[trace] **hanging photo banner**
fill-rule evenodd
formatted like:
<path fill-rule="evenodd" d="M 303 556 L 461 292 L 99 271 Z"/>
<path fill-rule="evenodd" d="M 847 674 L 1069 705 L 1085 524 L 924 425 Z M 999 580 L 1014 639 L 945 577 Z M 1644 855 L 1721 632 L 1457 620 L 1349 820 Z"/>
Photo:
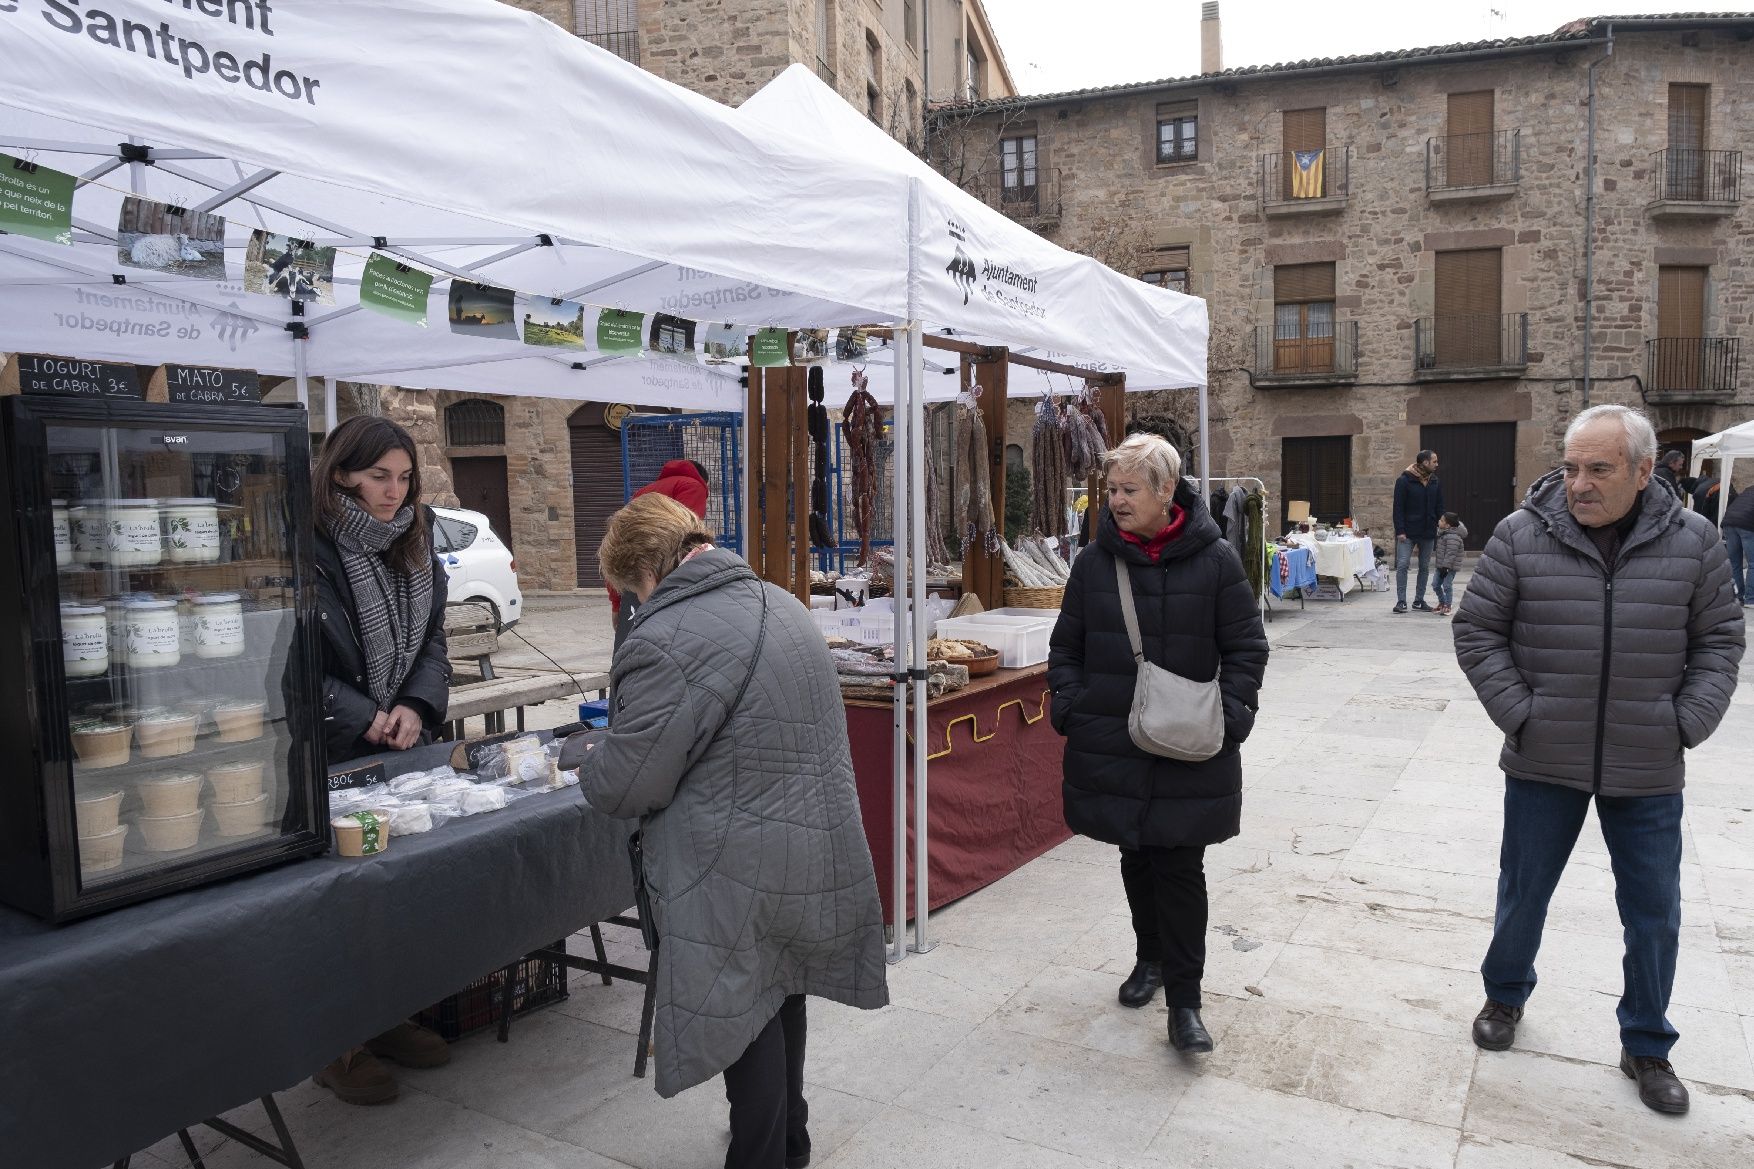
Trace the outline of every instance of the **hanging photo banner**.
<path fill-rule="evenodd" d="M 433 279 L 430 274 L 401 263 L 389 256 L 374 252 L 368 260 L 360 283 L 359 300 L 362 307 L 423 328 L 427 323 L 427 301 Z"/>
<path fill-rule="evenodd" d="M 850 362 L 865 361 L 869 353 L 869 330 L 863 327 L 856 328 L 840 328 L 836 333 L 834 347 L 834 356 L 837 361 Z"/>
<path fill-rule="evenodd" d="M 332 247 L 317 247 L 311 242 L 259 229 L 251 233 L 245 261 L 245 292 L 280 296 L 290 300 L 330 305 L 335 304 L 333 280 L 336 249 Z"/>
<path fill-rule="evenodd" d="M 118 264 L 202 280 L 225 281 L 225 217 L 129 195 L 124 198 L 118 217 Z"/>
<path fill-rule="evenodd" d="M 706 328 L 702 351 L 707 364 L 726 364 L 748 358 L 750 353 L 748 327 L 736 324 L 724 323 L 710 325 Z"/>
<path fill-rule="evenodd" d="M 515 306 L 516 295 L 512 290 L 461 280 L 453 280 L 449 289 L 448 319 L 450 331 L 454 334 L 479 338 L 518 341 L 520 333 Z"/>
<path fill-rule="evenodd" d="M 798 364 L 815 364 L 828 359 L 830 334 L 827 328 L 805 328 L 796 331 L 793 347 L 793 360 Z"/>
<path fill-rule="evenodd" d="M 750 349 L 750 361 L 753 366 L 767 368 L 788 366 L 790 362 L 787 350 L 787 330 L 778 328 L 765 328 L 757 331 Z"/>
<path fill-rule="evenodd" d="M 531 296 L 526 299 L 522 323 L 522 340 L 527 346 L 585 349 L 585 307 L 577 302 L 542 296 Z"/>
<path fill-rule="evenodd" d="M 644 315 L 620 310 L 604 309 L 599 314 L 596 327 L 596 347 L 606 355 L 638 355 L 643 349 Z"/>
<path fill-rule="evenodd" d="M 26 236 L 64 245 L 71 245 L 71 207 L 76 180 L 74 176 L 0 153 L 0 231 Z"/>
<path fill-rule="evenodd" d="M 696 322 L 680 317 L 659 313 L 653 316 L 649 334 L 648 348 L 654 353 L 672 356 L 694 356 L 695 350 Z"/>

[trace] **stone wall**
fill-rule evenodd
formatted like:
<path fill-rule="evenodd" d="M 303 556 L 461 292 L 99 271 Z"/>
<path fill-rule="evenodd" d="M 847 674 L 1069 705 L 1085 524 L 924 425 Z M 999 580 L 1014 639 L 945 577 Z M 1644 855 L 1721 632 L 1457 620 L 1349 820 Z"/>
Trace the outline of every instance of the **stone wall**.
<path fill-rule="evenodd" d="M 1259 475 L 1278 499 L 1281 445 L 1286 437 L 1352 434 L 1352 509 L 1359 522 L 1381 532 L 1390 526 L 1390 488 L 1418 449 L 1421 424 L 1516 421 L 1518 489 L 1555 464 L 1565 424 L 1580 406 L 1587 63 L 1594 46 L 1454 64 L 1411 63 L 1328 77 L 1246 77 L 1174 92 L 1090 98 L 984 115 L 982 132 L 964 135 L 968 148 L 994 157 L 997 137 L 1034 128 L 1042 165 L 1061 174 L 1062 216 L 1049 238 L 1136 274 L 1151 267 L 1154 247 L 1192 245 L 1192 290 L 1211 306 L 1211 447 L 1214 473 Z M 1747 334 L 1754 284 L 1748 278 L 1750 214 L 1678 224 L 1651 218 L 1651 152 L 1666 144 L 1669 82 L 1711 84 L 1709 147 L 1735 150 L 1754 127 L 1754 86 L 1746 79 L 1754 52 L 1728 34 L 1663 32 L 1617 36 L 1613 59 L 1599 70 L 1598 151 L 1602 180 L 1597 230 L 1594 400 L 1639 403 L 1646 339 L 1655 335 L 1658 264 L 1710 263 L 1707 335 Z M 1529 313 L 1529 363 L 1525 376 L 1507 380 L 1417 384 L 1414 379 L 1414 320 L 1433 311 L 1435 252 L 1465 246 L 1503 248 L 1503 311 Z M 1253 329 L 1273 322 L 1273 265 L 1327 260 L 1336 262 L 1336 317 L 1359 322 L 1358 379 L 1350 387 L 1252 389 Z M 1434 204 L 1424 190 L 1427 140 L 1444 135 L 1448 93 L 1494 89 L 1497 130 L 1520 130 L 1521 179 L 1510 198 L 1484 203 Z M 1333 214 L 1267 217 L 1260 204 L 1262 154 L 1280 149 L 1280 110 L 1326 106 L 1329 144 L 1350 149 L 1349 200 Z M 1190 99 L 1200 101 L 1199 161 L 1160 167 L 1153 152 L 1157 103 Z M 1656 406 L 1650 411 L 1660 430 L 1714 430 L 1747 417 L 1748 391 L 1739 388 L 1735 405 Z M 1133 398 L 1134 410 L 1166 408 Z"/>

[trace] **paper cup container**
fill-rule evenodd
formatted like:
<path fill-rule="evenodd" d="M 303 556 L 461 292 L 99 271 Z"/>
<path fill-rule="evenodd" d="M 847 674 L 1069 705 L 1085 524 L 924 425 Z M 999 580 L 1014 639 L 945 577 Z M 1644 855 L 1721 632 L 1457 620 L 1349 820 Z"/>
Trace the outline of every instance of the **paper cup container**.
<path fill-rule="evenodd" d="M 175 773 L 148 777 L 139 781 L 137 789 L 142 801 L 144 818 L 174 818 L 198 812 L 201 783 L 201 777 L 194 773 Z"/>
<path fill-rule="evenodd" d="M 229 803 L 217 802 L 210 805 L 218 835 L 224 837 L 248 836 L 263 829 L 269 810 L 268 795 L 262 794 L 246 801 Z"/>
<path fill-rule="evenodd" d="M 260 761 L 246 761 L 215 767 L 207 773 L 207 778 L 212 787 L 214 804 L 230 804 L 243 803 L 254 799 L 263 793 L 264 764 Z"/>
<path fill-rule="evenodd" d="M 75 799 L 75 810 L 78 836 L 82 839 L 97 837 L 113 832 L 118 826 L 118 814 L 123 796 L 122 789 L 109 789 L 100 791 L 77 793 Z"/>
<path fill-rule="evenodd" d="M 108 724 L 72 730 L 71 738 L 78 760 L 86 768 L 103 768 L 126 764 L 130 757 L 129 741 L 131 730 L 126 724 Z"/>
<path fill-rule="evenodd" d="M 335 834 L 337 851 L 342 856 L 355 857 L 375 855 L 386 850 L 390 841 L 390 813 L 385 810 L 367 810 L 336 817 L 330 822 Z"/>
<path fill-rule="evenodd" d="M 238 742 L 254 740 L 262 736 L 265 707 L 262 702 L 222 704 L 212 709 L 212 717 L 218 729 L 219 742 Z"/>
<path fill-rule="evenodd" d="M 142 834 L 145 849 L 154 852 L 176 851 L 191 848 L 197 843 L 205 813 L 198 810 L 190 814 L 165 817 L 141 816 L 136 823 Z"/>
<path fill-rule="evenodd" d="M 123 857 L 123 843 L 128 831 L 128 825 L 120 825 L 103 834 L 79 838 L 78 844 L 81 872 L 87 874 L 108 871 L 120 867 Z"/>
<path fill-rule="evenodd" d="M 172 717 L 144 720 L 135 725 L 135 735 L 143 758 L 162 758 L 186 753 L 194 749 L 198 719 L 195 715 L 181 714 Z"/>

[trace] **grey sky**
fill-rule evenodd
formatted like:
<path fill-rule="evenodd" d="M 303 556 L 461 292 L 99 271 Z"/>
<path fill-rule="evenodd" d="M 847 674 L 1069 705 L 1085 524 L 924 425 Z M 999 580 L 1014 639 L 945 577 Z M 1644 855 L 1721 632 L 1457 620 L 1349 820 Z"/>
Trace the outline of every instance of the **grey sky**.
<path fill-rule="evenodd" d="M 1591 9 L 1587 0 L 1345 0 L 1326 4 L 1305 0 L 1220 0 L 1226 68 L 1497 38 L 1545 34 L 1585 16 L 1643 14 L 1700 10 L 1681 0 L 1660 4 L 1605 0 L 1607 8 Z M 1198 74 L 1201 0 L 983 0 L 1020 91 L 1029 94 Z"/>

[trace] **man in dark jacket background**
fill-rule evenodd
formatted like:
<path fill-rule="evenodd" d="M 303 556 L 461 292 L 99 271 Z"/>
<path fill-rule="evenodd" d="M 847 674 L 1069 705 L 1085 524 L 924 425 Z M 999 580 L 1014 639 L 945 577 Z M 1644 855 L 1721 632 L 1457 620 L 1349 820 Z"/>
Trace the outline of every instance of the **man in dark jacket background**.
<path fill-rule="evenodd" d="M 1679 498 L 1683 499 L 1692 494 L 1698 484 L 1696 479 L 1685 475 L 1687 460 L 1686 454 L 1681 449 L 1672 449 L 1664 452 L 1653 476 Z"/>
<path fill-rule="evenodd" d="M 1413 550 L 1418 549 L 1419 563 L 1414 609 L 1424 611 L 1429 609 L 1424 597 L 1432 564 L 1439 519 L 1445 511 L 1441 482 L 1437 476 L 1439 457 L 1433 450 L 1420 450 L 1414 462 L 1396 480 L 1393 499 L 1393 519 L 1395 534 L 1397 600 L 1393 611 L 1398 614 L 1407 612 L 1407 577 Z"/>
<path fill-rule="evenodd" d="M 1534 482 L 1520 509 L 1500 522 L 1480 559 L 1453 626 L 1458 659 L 1487 713 L 1506 736 L 1499 763 L 1506 774 L 1504 827 L 1494 935 L 1481 969 L 1488 1000 L 1472 1027 L 1475 1043 L 1486 1050 L 1508 1049 L 1536 980 L 1534 963 L 1548 906 L 1594 799 L 1613 870 L 1626 943 L 1624 992 L 1619 1004 L 1622 1072 L 1637 1082 L 1641 1101 L 1660 1112 L 1685 1113 L 1689 1095 L 1666 1058 L 1679 1035 L 1666 1018 L 1679 948 L 1683 749 L 1699 745 L 1714 731 L 1730 703 L 1744 647 L 1744 624 L 1731 587 L 1728 560 L 1717 531 L 1664 487 L 1651 488 L 1657 439 L 1645 415 L 1624 406 L 1598 406 L 1578 414 L 1566 433 L 1563 468 Z"/>
<path fill-rule="evenodd" d="M 1726 547 L 1732 579 L 1739 598 L 1745 607 L 1754 601 L 1754 487 L 1738 493 L 1730 492 L 1723 517 L 1722 532 Z"/>

